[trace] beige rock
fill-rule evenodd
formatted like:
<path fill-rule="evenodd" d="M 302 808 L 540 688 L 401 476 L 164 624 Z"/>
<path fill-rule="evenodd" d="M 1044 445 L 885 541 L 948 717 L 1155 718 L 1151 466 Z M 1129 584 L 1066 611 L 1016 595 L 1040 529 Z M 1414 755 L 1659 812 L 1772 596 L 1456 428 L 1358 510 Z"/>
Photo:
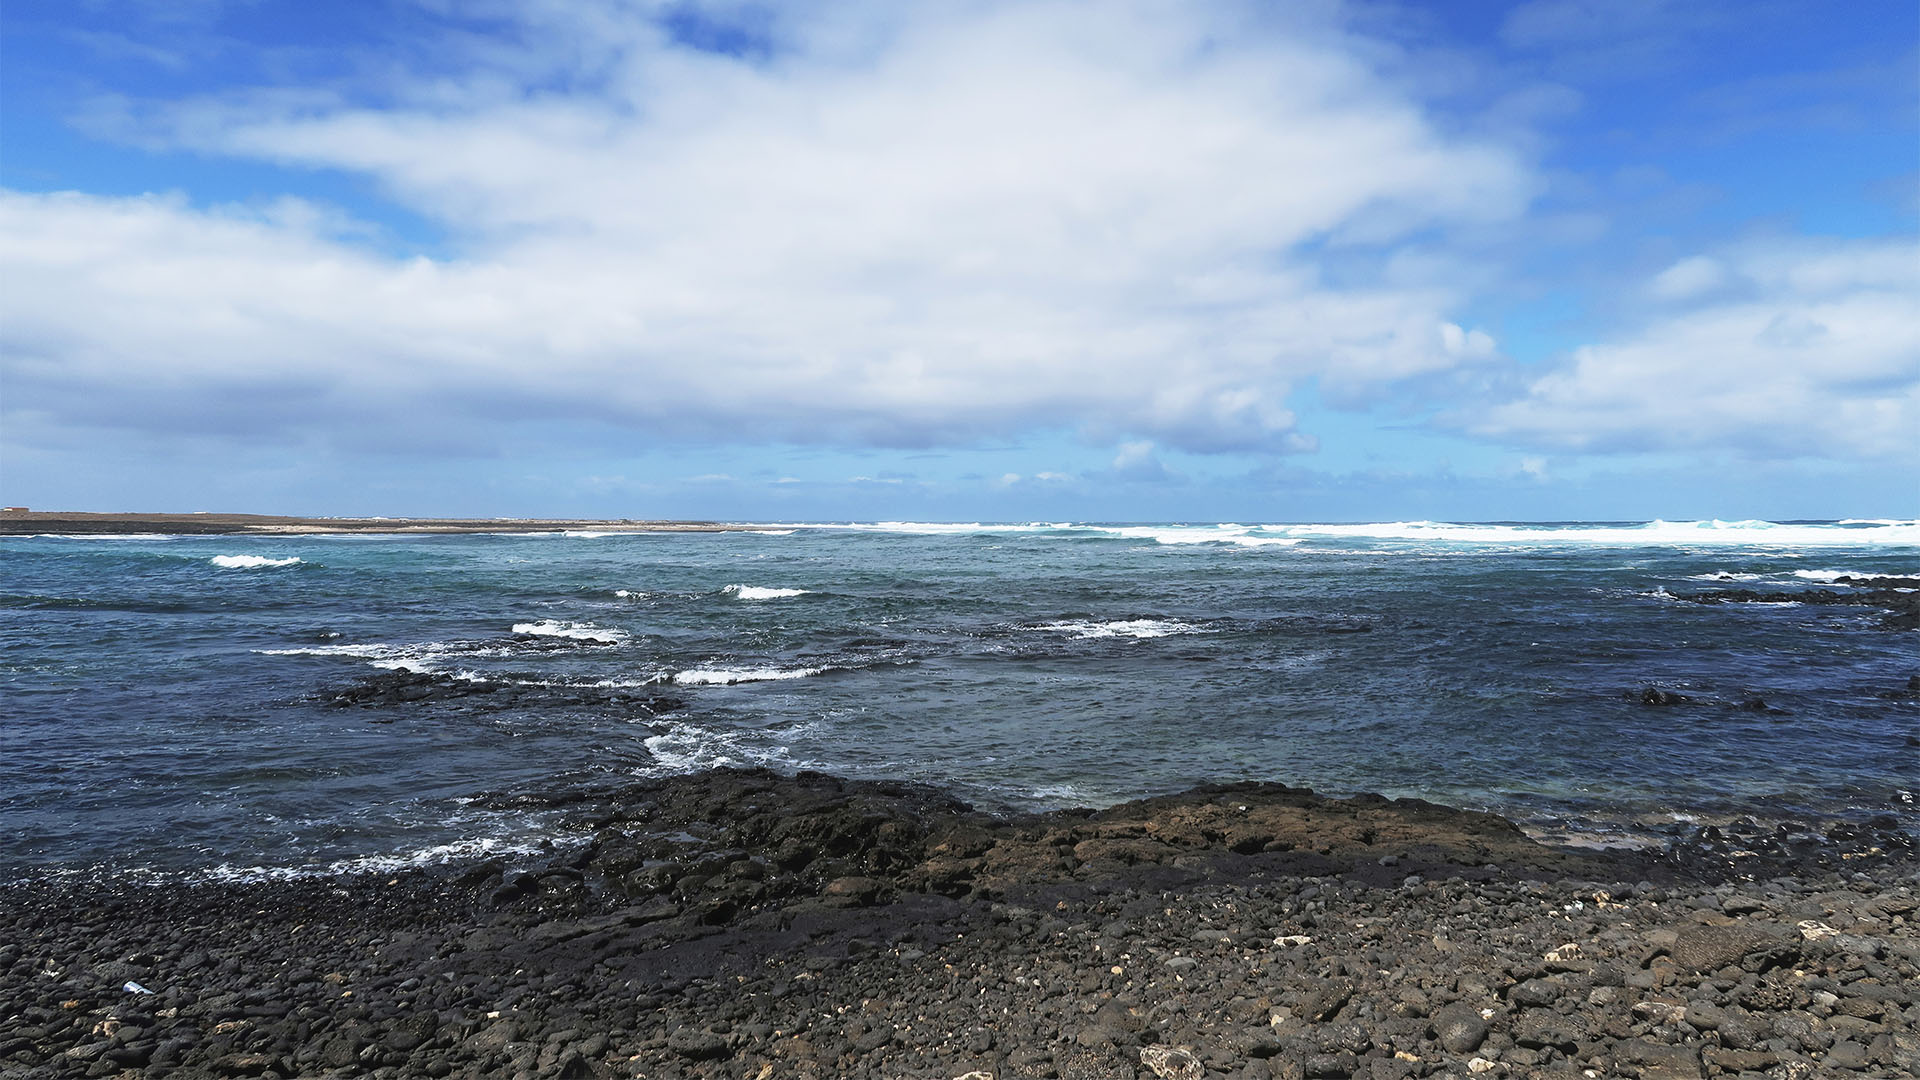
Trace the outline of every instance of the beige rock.
<path fill-rule="evenodd" d="M 1140 1062 L 1161 1080 L 1203 1080 L 1205 1069 L 1200 1060 L 1187 1048 L 1156 1045 L 1149 1045 L 1140 1050 Z"/>

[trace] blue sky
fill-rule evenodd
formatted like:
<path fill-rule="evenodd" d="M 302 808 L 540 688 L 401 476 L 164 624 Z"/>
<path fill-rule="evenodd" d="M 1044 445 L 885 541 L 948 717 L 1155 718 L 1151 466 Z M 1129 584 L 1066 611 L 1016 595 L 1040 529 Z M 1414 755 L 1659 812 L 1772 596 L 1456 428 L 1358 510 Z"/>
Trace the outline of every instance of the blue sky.
<path fill-rule="evenodd" d="M 0 501 L 38 507 L 315 513 L 853 519 L 1314 520 L 1920 517 L 1920 14 L 1908 0 L 1846 4 L 1551 0 L 1510 3 L 542 3 L 15 0 L 0 11 Z"/>

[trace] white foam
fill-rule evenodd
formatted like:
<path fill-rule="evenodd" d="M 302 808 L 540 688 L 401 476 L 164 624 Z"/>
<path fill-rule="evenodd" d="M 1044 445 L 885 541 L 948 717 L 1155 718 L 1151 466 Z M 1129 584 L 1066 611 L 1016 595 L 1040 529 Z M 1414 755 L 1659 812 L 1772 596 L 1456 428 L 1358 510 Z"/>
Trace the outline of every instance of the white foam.
<path fill-rule="evenodd" d="M 1748 582 L 1762 580 L 1768 575 L 1752 573 L 1739 573 L 1727 571 L 1720 571 L 1715 573 L 1691 575 L 1690 580 L 1721 582 Z"/>
<path fill-rule="evenodd" d="M 785 527 L 931 535 L 997 533 L 1055 534 L 1065 536 L 1107 535 L 1167 544 L 1225 543 L 1251 547 L 1290 546 L 1304 540 L 1398 540 L 1458 544 L 1483 544 L 1640 546 L 1743 545 L 1765 548 L 1788 546 L 1920 546 L 1920 519 L 1853 519 L 1831 524 L 1788 524 L 1754 519 L 1729 521 L 1716 519 L 1615 524 L 1476 524 L 1421 520 L 1355 524 L 1319 523 L 1246 525 L 1235 523 L 1199 525 L 1185 524 L 1126 526 L 1036 522 L 1023 524 L 903 522 L 800 524 Z"/>
<path fill-rule="evenodd" d="M 806 594 L 808 590 L 793 588 L 759 587 L 736 584 L 732 584 L 724 587 L 721 591 L 733 595 L 740 600 L 765 600 L 791 597 Z"/>
<path fill-rule="evenodd" d="M 612 645 L 621 643 L 627 639 L 627 634 L 618 630 L 595 627 L 590 624 L 552 620 L 543 620 L 536 622 L 514 624 L 511 629 L 513 633 L 531 636 L 560 638 Z"/>
<path fill-rule="evenodd" d="M 394 654 L 395 646 L 373 643 L 369 644 L 342 644 L 273 649 L 257 649 L 251 651 L 260 655 L 291 656 L 345 656 L 361 658 L 385 658 Z"/>
<path fill-rule="evenodd" d="M 1210 526 L 1165 526 L 1097 527 L 1090 531 L 1131 539 L 1145 539 L 1164 545 L 1224 544 L 1246 547 L 1288 547 L 1302 544 L 1306 538 L 1274 534 L 1269 528 L 1225 524 Z"/>
<path fill-rule="evenodd" d="M 1204 628 L 1176 620 L 1135 619 L 1104 621 L 1080 620 L 1065 620 L 1042 624 L 1031 629 L 1064 633 L 1083 639 L 1125 637 L 1142 639 L 1184 634 L 1207 632 Z"/>
<path fill-rule="evenodd" d="M 390 873 L 486 856 L 530 854 L 542 850 L 537 843 L 490 838 L 472 838 L 434 845 L 412 851 L 364 856 L 334 861 L 326 864 L 301 867 L 238 866 L 222 864 L 202 872 L 201 878 L 219 882 L 241 882 L 271 880 L 291 880 L 316 876 L 335 876 L 362 873 Z"/>
<path fill-rule="evenodd" d="M 1855 527 L 1821 524 L 1782 524 L 1758 520 L 1654 521 L 1641 524 L 1611 525 L 1540 525 L 1462 524 L 1428 521 L 1411 521 L 1375 524 L 1279 526 L 1286 534 L 1335 538 L 1427 540 L 1450 543 L 1571 544 L 1618 546 L 1669 546 L 1741 544 L 1762 546 L 1835 545 L 1920 545 L 1920 521 L 1906 521 Z"/>
<path fill-rule="evenodd" d="M 624 589 L 614 590 L 613 595 L 618 598 L 625 599 L 631 599 L 642 598 L 648 595 L 646 592 Z"/>
<path fill-rule="evenodd" d="M 288 566 L 301 563 L 302 559 L 298 557 L 287 557 L 278 559 L 255 555 L 215 555 L 209 561 L 215 566 L 228 569 L 253 569 Z"/>
<path fill-rule="evenodd" d="M 435 674 L 441 671 L 440 663 L 449 658 L 464 658 L 513 655 L 514 649 L 456 641 L 452 642 L 431 642 L 403 645 L 387 643 L 355 643 L 252 650 L 255 654 L 275 656 L 334 656 L 364 659 L 370 666 L 385 670 L 404 670 Z"/>
<path fill-rule="evenodd" d="M 563 530 L 559 535 L 565 538 L 597 539 L 627 534 L 607 531 L 579 530 Z"/>
<path fill-rule="evenodd" d="M 680 721 L 666 731 L 644 739 L 643 743 L 656 762 L 635 771 L 643 775 L 682 774 L 726 766 L 757 765 L 787 769 L 825 767 L 825 763 L 796 758 L 787 740 L 810 731 L 815 726 L 812 722 L 783 730 L 716 730 Z"/>
<path fill-rule="evenodd" d="M 779 526 L 783 531 L 801 530 L 876 532 L 915 535 L 962 535 L 986 533 L 1015 533 L 1077 530 L 1086 527 L 1073 523 L 994 523 L 968 522 L 958 523 L 884 521 L 867 523 L 787 523 Z"/>
<path fill-rule="evenodd" d="M 750 682 L 793 680 L 821 674 L 826 668 L 795 668 L 791 669 L 769 668 L 715 669 L 693 669 L 680 672 L 673 676 L 672 681 L 680 685 L 731 685 Z"/>
<path fill-rule="evenodd" d="M 1091 804 L 1095 799 L 1078 786 L 1068 783 L 1035 786 L 1024 793 L 1028 798 L 1052 804 L 1083 806 Z"/>
<path fill-rule="evenodd" d="M 1832 582 L 1844 577 L 1862 579 L 1886 577 L 1901 578 L 1911 578 L 1920 577 L 1920 571 L 1839 570 L 1822 569 L 1818 570 L 1796 570 L 1791 572 L 1793 577 L 1809 581 Z"/>
<path fill-rule="evenodd" d="M 439 670 L 436 661 L 445 647 L 435 644 L 416 646 L 402 646 L 374 643 L 253 650 L 256 654 L 283 656 L 339 656 L 365 659 L 370 666 L 384 670 L 401 670 L 435 674 Z"/>

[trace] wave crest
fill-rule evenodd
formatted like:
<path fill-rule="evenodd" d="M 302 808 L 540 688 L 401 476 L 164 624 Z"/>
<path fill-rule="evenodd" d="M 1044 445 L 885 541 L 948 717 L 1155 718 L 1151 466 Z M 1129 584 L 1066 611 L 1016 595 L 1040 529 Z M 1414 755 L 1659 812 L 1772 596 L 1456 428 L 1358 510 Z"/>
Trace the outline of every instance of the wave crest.
<path fill-rule="evenodd" d="M 254 569 L 290 566 L 304 562 L 300 557 L 288 557 L 276 559 L 267 556 L 251 555 L 215 555 L 209 561 L 213 566 L 228 569 Z"/>
<path fill-rule="evenodd" d="M 930 523 L 896 522 L 797 525 L 793 527 L 925 535 L 1025 534 L 1073 539 L 1117 538 L 1147 540 L 1166 545 L 1227 544 L 1250 547 L 1291 546 L 1307 540 L 1425 541 L 1456 544 L 1569 544 L 1611 546 L 1673 546 L 1741 544 L 1765 548 L 1794 545 L 1920 546 L 1920 520 L 1888 519 L 1853 519 L 1824 523 L 1786 523 L 1758 520 L 1704 520 L 1595 523 L 1461 523 L 1424 520 L 1366 523 L 1104 525 L 1080 523 Z"/>
<path fill-rule="evenodd" d="M 741 600 L 763 600 L 785 598 L 806 594 L 809 590 L 794 588 L 760 587 L 737 584 L 731 584 L 724 587 L 721 591 L 732 595 Z"/>
<path fill-rule="evenodd" d="M 788 669 L 774 668 L 712 669 L 693 669 L 680 672 L 673 676 L 672 681 L 678 685 L 733 685 L 741 683 L 765 681 L 782 681 L 809 677 L 823 673 L 827 668 L 809 667 Z"/>
<path fill-rule="evenodd" d="M 1155 638 L 1180 634 L 1205 633 L 1204 628 L 1177 620 L 1145 619 L 1103 621 L 1085 620 L 1063 620 L 1042 624 L 1031 629 L 1068 634 L 1076 638 L 1087 639 L 1125 637 L 1140 639 Z"/>
<path fill-rule="evenodd" d="M 554 620 L 541 620 L 537 622 L 515 623 L 511 628 L 513 633 L 531 636 L 562 638 L 598 644 L 613 645 L 619 644 L 627 639 L 627 635 L 619 630 L 596 627 L 589 624 Z"/>

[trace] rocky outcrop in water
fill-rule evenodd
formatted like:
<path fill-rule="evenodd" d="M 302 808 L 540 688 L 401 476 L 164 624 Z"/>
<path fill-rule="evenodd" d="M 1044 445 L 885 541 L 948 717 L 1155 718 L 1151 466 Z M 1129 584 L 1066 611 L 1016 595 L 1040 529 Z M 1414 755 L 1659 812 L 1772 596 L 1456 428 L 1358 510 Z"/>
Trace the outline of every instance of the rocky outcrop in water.
<path fill-rule="evenodd" d="M 345 687 L 319 693 L 320 700 L 335 708 L 376 708 L 451 701 L 497 709 L 546 708 L 568 706 L 619 705 L 646 715 L 659 715 L 685 707 L 684 699 L 640 689 L 518 682 L 480 677 L 458 677 L 448 674 L 401 669 L 367 676 Z"/>
<path fill-rule="evenodd" d="M 1857 587 L 1856 591 L 1841 591 L 1829 588 L 1788 591 L 1764 591 L 1742 588 L 1705 590 L 1689 593 L 1671 593 L 1673 599 L 1698 604 L 1800 604 L 1820 606 L 1851 606 L 1877 608 L 1885 613 L 1879 624 L 1886 629 L 1920 629 L 1920 590 L 1920 579 L 1884 577 L 1867 578 L 1839 577 L 1833 583 Z"/>

